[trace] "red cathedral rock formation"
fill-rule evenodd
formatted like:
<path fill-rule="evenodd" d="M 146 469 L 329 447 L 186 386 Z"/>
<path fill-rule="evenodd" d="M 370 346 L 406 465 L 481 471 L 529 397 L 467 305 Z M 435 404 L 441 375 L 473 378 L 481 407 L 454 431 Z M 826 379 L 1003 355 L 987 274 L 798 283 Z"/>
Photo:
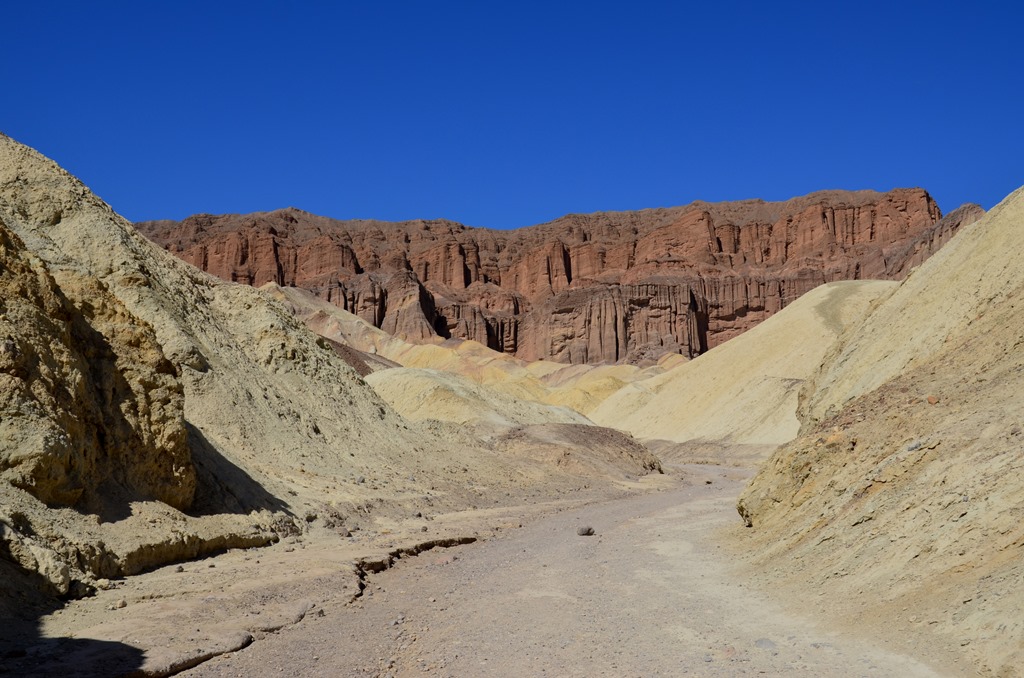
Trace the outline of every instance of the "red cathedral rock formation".
<path fill-rule="evenodd" d="M 645 362 L 670 352 L 693 356 L 747 330 L 814 287 L 834 280 L 902 277 L 984 211 L 968 204 L 943 219 L 937 204 L 923 189 L 899 189 L 884 193 L 869 191 L 823 191 L 781 202 L 755 200 L 715 203 L 697 202 L 681 207 L 569 215 L 545 224 L 506 231 L 469 227 L 442 219 L 392 223 L 367 220 L 338 221 L 292 208 L 248 215 L 195 215 L 180 222 L 155 221 L 136 224 L 140 231 L 177 256 L 221 278 L 258 286 L 268 282 L 304 288 L 404 339 L 419 340 L 439 336 L 471 339 L 528 360 L 543 359 L 574 363 Z"/>

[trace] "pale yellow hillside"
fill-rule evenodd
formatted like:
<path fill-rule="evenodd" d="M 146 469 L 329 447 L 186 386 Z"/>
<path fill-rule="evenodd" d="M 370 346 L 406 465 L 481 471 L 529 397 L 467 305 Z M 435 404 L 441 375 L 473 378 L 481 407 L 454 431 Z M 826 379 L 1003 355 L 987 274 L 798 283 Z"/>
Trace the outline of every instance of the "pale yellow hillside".
<path fill-rule="evenodd" d="M 665 356 L 657 365 L 645 368 L 628 365 L 569 365 L 547 361 L 529 363 L 507 354 L 496 352 L 474 341 L 453 340 L 419 343 L 411 343 L 388 334 L 350 313 L 316 297 L 304 290 L 266 285 L 263 290 L 287 304 L 291 310 L 318 334 L 366 353 L 383 357 L 402 366 L 453 373 L 514 398 L 570 408 L 585 415 L 628 382 L 662 373 L 668 367 L 686 361 L 682 356 Z"/>
<path fill-rule="evenodd" d="M 1018 294 L 1024 283 L 1024 268 L 1020 264 L 1024 202 L 1024 189 L 1019 189 L 983 218 L 962 229 L 957 236 L 911 274 L 867 322 L 846 339 L 816 377 L 817 388 L 808 402 L 807 415 L 817 419 L 846 402 L 923 363 L 957 335 L 966 331 L 991 308 Z"/>
<path fill-rule="evenodd" d="M 778 444 L 792 439 L 801 427 L 796 415 L 798 393 L 804 381 L 814 372 L 840 332 L 863 317 L 873 302 L 892 291 L 896 283 L 884 281 L 850 281 L 827 284 L 811 291 L 762 324 L 699 357 L 653 377 L 627 384 L 588 414 L 595 423 L 624 430 L 641 439 L 656 439 L 682 442 L 693 439 L 720 440 L 757 445 Z"/>
<path fill-rule="evenodd" d="M 865 624 L 924 628 L 971 656 L 980 675 L 1020 676 L 1024 665 L 1024 624 L 1021 620 L 1024 530 L 1024 488 L 1021 450 L 1024 433 L 1024 287 L 1024 192 L 1023 188 L 959 234 L 915 272 L 862 323 L 843 336 L 814 381 L 803 435 L 781 448 L 767 461 L 740 498 L 739 510 L 751 528 L 743 541 L 744 550 L 757 556 L 756 569 L 793 582 L 814 599 L 836 601 L 834 612 Z"/>
<path fill-rule="evenodd" d="M 642 369 L 632 365 L 560 365 L 560 369 L 552 371 L 547 370 L 541 381 L 548 390 L 543 397 L 545 402 L 570 407 L 581 413 L 588 415 L 609 397 L 627 384 L 663 373 L 666 369 L 663 365 L 671 365 L 686 361 L 681 355 L 666 356 L 656 365 Z M 534 364 L 529 369 L 534 370 Z"/>
<path fill-rule="evenodd" d="M 589 420 L 573 410 L 516 398 L 496 389 L 475 382 L 459 374 L 432 369 L 410 368 L 393 368 L 372 373 L 364 378 L 378 394 L 404 417 L 412 421 L 436 420 L 477 426 L 490 430 L 503 430 L 534 424 L 590 424 Z"/>

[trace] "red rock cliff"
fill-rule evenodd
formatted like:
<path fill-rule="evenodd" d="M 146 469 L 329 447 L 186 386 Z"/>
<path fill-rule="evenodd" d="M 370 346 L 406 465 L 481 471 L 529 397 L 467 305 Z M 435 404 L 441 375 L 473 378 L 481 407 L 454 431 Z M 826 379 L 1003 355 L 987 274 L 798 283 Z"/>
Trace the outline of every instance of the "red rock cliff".
<path fill-rule="evenodd" d="M 442 220 L 391 223 L 365 220 L 339 221 L 291 209 L 246 215 L 195 215 L 180 222 L 162 221 L 138 223 L 138 230 L 181 258 L 222 278 L 257 285 L 269 282 L 305 288 L 390 332 L 413 340 L 437 335 L 472 339 L 529 360 L 542 358 L 571 363 L 638 362 L 673 351 L 693 356 L 752 327 L 813 287 L 832 280 L 900 277 L 938 248 L 964 224 L 982 214 L 977 206 L 962 207 L 943 221 L 936 203 L 922 189 L 899 189 L 887 193 L 826 191 L 782 202 L 754 200 L 718 203 L 696 202 L 683 207 L 569 216 L 541 225 L 508 231 L 473 228 Z"/>

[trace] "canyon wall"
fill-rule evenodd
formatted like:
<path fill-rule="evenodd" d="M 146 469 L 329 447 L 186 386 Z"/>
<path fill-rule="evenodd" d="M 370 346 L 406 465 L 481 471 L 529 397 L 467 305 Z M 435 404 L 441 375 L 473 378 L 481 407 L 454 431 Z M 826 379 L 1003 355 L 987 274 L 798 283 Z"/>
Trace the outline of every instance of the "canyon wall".
<path fill-rule="evenodd" d="M 398 337 L 424 341 L 436 336 L 471 339 L 527 360 L 545 359 L 573 363 L 643 363 L 671 352 L 694 356 L 756 325 L 814 287 L 834 280 L 902 277 L 983 211 L 971 204 L 943 219 L 935 201 L 922 189 L 897 189 L 887 193 L 826 191 L 782 202 L 754 200 L 717 203 L 697 202 L 681 207 L 567 216 L 545 224 L 508 231 L 473 228 L 441 219 L 393 223 L 365 220 L 339 221 L 293 209 L 246 215 L 196 215 L 181 221 L 142 222 L 136 228 L 168 251 L 221 278 L 257 286 L 268 282 L 304 288 Z"/>

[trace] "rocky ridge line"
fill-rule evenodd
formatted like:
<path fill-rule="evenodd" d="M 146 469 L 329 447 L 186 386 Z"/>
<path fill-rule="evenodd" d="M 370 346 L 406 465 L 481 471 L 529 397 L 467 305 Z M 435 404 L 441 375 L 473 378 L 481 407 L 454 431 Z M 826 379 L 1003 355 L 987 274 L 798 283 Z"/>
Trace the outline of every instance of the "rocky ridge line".
<path fill-rule="evenodd" d="M 923 189 L 897 189 L 887 193 L 824 191 L 782 202 L 750 200 L 637 211 L 569 215 L 545 224 L 509 231 L 473 228 L 445 220 L 422 220 L 394 223 L 364 220 L 338 221 L 293 209 L 245 215 L 195 215 L 180 222 L 156 221 L 137 223 L 137 229 L 173 254 L 223 279 L 259 286 L 269 282 L 304 288 L 394 335 L 413 341 L 445 337 L 470 339 L 526 360 L 546 359 L 571 363 L 646 363 L 669 353 L 697 355 L 752 327 L 818 285 L 841 279 L 897 279 L 938 249 L 959 227 L 984 213 L 979 206 L 965 205 L 943 220 L 935 201 Z"/>

